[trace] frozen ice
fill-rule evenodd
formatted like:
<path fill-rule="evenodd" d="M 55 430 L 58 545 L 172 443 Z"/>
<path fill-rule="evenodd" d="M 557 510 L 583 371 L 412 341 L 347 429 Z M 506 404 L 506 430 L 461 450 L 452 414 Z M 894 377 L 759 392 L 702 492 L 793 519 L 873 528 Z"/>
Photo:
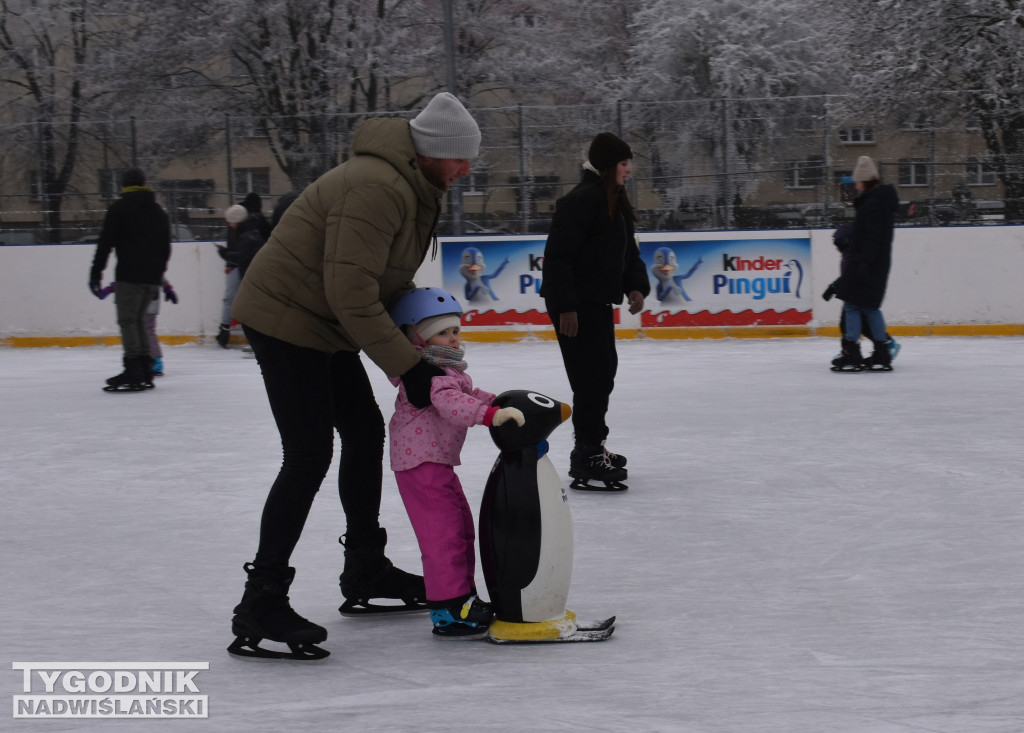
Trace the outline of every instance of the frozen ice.
<path fill-rule="evenodd" d="M 1018 733 L 1024 729 L 1024 513 L 1021 396 L 1024 392 L 1024 339 L 906 337 L 892 373 L 834 374 L 827 367 L 839 344 L 833 339 L 629 340 L 619 342 L 620 367 L 610 412 L 610 449 L 629 456 L 629 492 L 613 495 L 571 492 L 576 554 L 568 606 L 584 619 L 617 614 L 617 633 L 607 642 L 589 644 L 510 646 L 434 640 L 426 616 L 346 619 L 338 615 L 343 520 L 332 467 L 292 561 L 299 571 L 290 596 L 298 612 L 328 628 L 330 657 L 320 663 L 257 663 L 229 657 L 230 617 L 245 582 L 241 564 L 254 556 L 262 503 L 279 465 L 279 444 L 255 361 L 234 350 L 194 345 L 165 347 L 165 375 L 148 393 L 104 394 L 102 380 L 120 370 L 119 348 L 0 349 L 0 534 L 5 695 L 21 693 L 21 676 L 9 662 L 210 662 L 195 680 L 209 700 L 209 718 L 201 721 L 133 721 L 131 731 L 562 731 L 724 733 Z M 469 343 L 470 374 L 484 390 L 529 389 L 572 400 L 555 343 Z M 404 569 L 418 569 L 418 551 L 391 474 L 386 471 L 381 522 L 390 532 L 389 556 Z M 496 452 L 485 428 L 471 429 L 458 472 L 475 508 Z M 80 731 L 117 729 L 105 720 L 22 721 L 0 713 L 0 730 Z M 551 458 L 566 482 L 572 426 L 564 425 L 551 436 Z M 395 392 L 379 370 L 366 362 L 386 418 Z"/>

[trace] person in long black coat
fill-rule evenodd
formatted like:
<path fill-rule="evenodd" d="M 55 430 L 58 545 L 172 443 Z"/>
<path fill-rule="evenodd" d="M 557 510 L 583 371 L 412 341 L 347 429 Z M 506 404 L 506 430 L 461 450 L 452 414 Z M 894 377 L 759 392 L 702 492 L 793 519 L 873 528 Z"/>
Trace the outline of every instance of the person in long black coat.
<path fill-rule="evenodd" d="M 545 249 L 541 293 L 556 334 L 573 395 L 573 421 L 575 444 L 570 460 L 573 478 L 620 481 L 626 477 L 625 457 L 607 452 L 604 446 L 609 430 L 605 419 L 618 366 L 614 327 L 614 307 L 627 298 L 630 313 L 639 313 L 651 288 L 635 237 L 635 216 L 623 184 L 631 172 L 632 152 L 628 144 L 606 131 L 593 138 L 579 185 L 557 201 Z"/>
<path fill-rule="evenodd" d="M 876 165 L 869 156 L 860 156 L 852 177 L 860 194 L 854 201 L 855 215 L 851 232 L 842 251 L 841 275 L 835 286 L 835 295 L 844 301 L 843 312 L 844 329 L 841 355 L 833 361 L 833 366 L 842 370 L 864 368 L 891 369 L 891 358 L 888 346 L 889 339 L 881 306 L 885 296 L 890 269 L 895 218 L 898 208 L 898 196 L 893 186 L 881 183 Z M 875 352 L 866 360 L 862 357 L 859 341 L 862 330 L 872 335 Z"/>

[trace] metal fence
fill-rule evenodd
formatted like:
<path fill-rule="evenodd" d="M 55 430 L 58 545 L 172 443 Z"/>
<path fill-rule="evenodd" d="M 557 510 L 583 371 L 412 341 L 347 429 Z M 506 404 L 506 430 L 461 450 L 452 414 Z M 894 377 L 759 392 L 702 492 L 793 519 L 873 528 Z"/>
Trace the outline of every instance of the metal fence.
<path fill-rule="evenodd" d="M 597 131 L 610 130 L 631 143 L 635 156 L 629 191 L 644 229 L 726 229 L 830 226 L 850 215 L 854 193 L 849 176 L 859 154 L 876 158 L 885 181 L 896 184 L 902 201 L 900 224 L 978 224 L 1008 221 L 1001 165 L 987 153 L 980 133 L 963 120 L 938 124 L 846 118 L 834 111 L 836 97 L 806 97 L 783 99 L 727 99 L 639 104 L 622 101 L 600 105 L 473 108 L 484 138 L 471 175 L 454 191 L 441 224 L 442 233 L 544 232 L 557 199 L 576 184 L 588 142 Z M 106 207 L 118 192 L 120 171 L 132 164 L 144 169 L 175 224 L 176 238 L 221 238 L 224 226 L 222 210 L 253 190 L 264 197 L 267 212 L 281 195 L 298 188 L 348 157 L 353 132 L 368 115 L 337 115 L 328 117 L 278 119 L 233 117 L 111 120 L 64 124 L 0 124 L 0 243 L 88 240 L 98 232 Z M 72 145 L 76 149 L 74 173 L 61 180 L 61 163 Z"/>

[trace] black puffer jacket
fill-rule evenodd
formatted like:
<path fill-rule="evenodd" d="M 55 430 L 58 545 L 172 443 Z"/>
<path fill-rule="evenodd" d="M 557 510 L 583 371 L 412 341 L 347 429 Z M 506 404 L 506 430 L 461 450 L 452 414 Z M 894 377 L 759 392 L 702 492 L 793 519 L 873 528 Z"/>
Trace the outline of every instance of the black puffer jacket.
<path fill-rule="evenodd" d="M 109 206 L 99 239 L 90 274 L 91 281 L 101 279 L 111 251 L 116 252 L 115 280 L 139 284 L 161 285 L 170 255 L 171 237 L 169 219 L 162 207 L 156 202 L 154 192 L 147 187 L 128 187 L 122 194 L 121 198 Z"/>
<path fill-rule="evenodd" d="M 599 176 L 585 169 L 581 182 L 570 192 L 558 200 L 545 247 L 541 296 L 545 298 L 549 309 L 560 313 L 575 311 L 580 303 L 601 304 L 619 304 L 630 291 L 639 291 L 646 297 L 651 291 L 646 268 L 640 258 L 632 220 L 620 212 L 613 218 L 609 218 L 606 194 Z"/>
<path fill-rule="evenodd" d="M 842 251 L 841 275 L 836 287 L 836 296 L 846 302 L 864 308 L 880 308 L 885 295 L 890 267 L 895 216 L 898 209 L 898 197 L 893 185 L 880 185 L 863 192 L 854 202 L 856 212 L 848 244 Z"/>

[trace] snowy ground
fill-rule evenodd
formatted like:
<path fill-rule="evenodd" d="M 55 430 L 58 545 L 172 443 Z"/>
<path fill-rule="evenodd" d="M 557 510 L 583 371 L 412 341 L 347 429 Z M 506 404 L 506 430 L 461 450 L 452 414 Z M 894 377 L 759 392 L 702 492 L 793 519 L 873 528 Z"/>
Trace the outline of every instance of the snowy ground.
<path fill-rule="evenodd" d="M 196 680 L 211 709 L 207 721 L 24 721 L 0 712 L 2 730 L 261 731 L 665 731 L 693 733 L 1016 733 L 1024 730 L 1024 523 L 1021 452 L 1024 338 L 907 338 L 892 374 L 832 374 L 827 368 L 836 340 L 623 341 L 609 446 L 630 456 L 630 491 L 619 496 L 571 494 L 577 550 L 569 607 L 583 617 L 618 614 L 617 634 L 605 643 L 514 647 L 434 641 L 426 617 L 353 620 L 337 615 L 342 513 L 329 477 L 295 556 L 294 607 L 329 630 L 324 663 L 252 663 L 228 657 L 231 609 L 241 596 L 244 563 L 254 555 L 260 507 L 279 463 L 278 444 L 255 361 L 210 345 L 165 348 L 166 375 L 150 393 L 109 395 L 99 389 L 120 363 L 118 348 L 0 349 L 0 522 L 3 695 L 21 693 L 21 674 L 9 662 L 210 662 Z M 548 341 L 518 344 L 469 344 L 470 374 L 488 391 L 527 388 L 570 399 L 556 346 Z M 388 554 L 402 567 L 417 567 L 418 552 L 391 476 L 386 474 L 383 522 L 392 536 Z M 460 475 L 476 507 L 495 451 L 485 429 L 471 430 Z M 564 475 L 572 430 L 565 425 L 552 436 L 552 460 Z M 372 365 L 370 371 L 387 416 L 394 392 Z"/>

